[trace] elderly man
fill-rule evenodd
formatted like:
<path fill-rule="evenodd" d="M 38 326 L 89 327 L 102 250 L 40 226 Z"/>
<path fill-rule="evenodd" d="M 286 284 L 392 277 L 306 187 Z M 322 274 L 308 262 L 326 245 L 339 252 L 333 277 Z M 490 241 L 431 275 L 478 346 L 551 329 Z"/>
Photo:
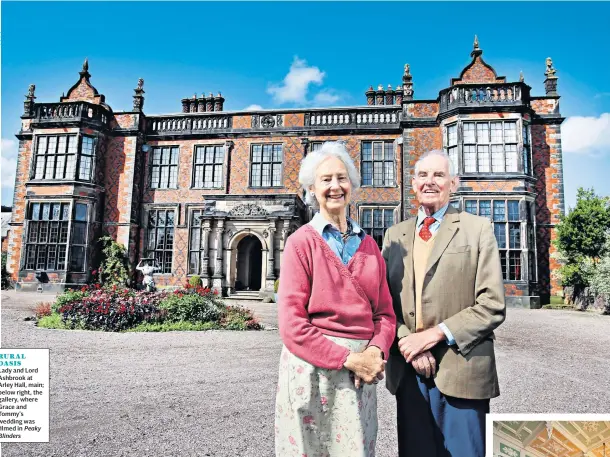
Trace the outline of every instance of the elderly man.
<path fill-rule="evenodd" d="M 493 330 L 505 320 L 504 290 L 499 254 L 492 227 L 488 219 L 461 212 L 449 205 L 450 193 L 457 188 L 458 180 L 448 155 L 437 149 L 423 154 L 416 164 L 412 185 L 420 205 L 417 217 L 391 227 L 385 234 L 383 253 L 387 266 L 387 275 L 397 321 L 397 338 L 391 350 L 386 369 L 388 390 L 397 397 L 399 457 L 484 457 L 485 414 L 489 412 L 489 399 L 500 395 L 494 353 Z"/>

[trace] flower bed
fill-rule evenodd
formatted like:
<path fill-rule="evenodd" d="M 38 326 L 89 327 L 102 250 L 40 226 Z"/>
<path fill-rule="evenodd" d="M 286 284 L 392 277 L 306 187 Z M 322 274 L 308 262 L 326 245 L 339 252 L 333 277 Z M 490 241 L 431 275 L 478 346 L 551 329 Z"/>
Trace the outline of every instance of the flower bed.
<path fill-rule="evenodd" d="M 262 327 L 249 309 L 226 306 L 223 302 L 222 298 L 208 288 L 186 284 L 183 288 L 173 291 L 146 292 L 115 286 L 105 288 L 98 284 L 91 286 L 85 286 L 78 290 L 66 291 L 50 306 L 51 312 L 46 311 L 37 313 L 41 327 L 112 331 L 158 331 L 196 329 L 261 330 Z"/>

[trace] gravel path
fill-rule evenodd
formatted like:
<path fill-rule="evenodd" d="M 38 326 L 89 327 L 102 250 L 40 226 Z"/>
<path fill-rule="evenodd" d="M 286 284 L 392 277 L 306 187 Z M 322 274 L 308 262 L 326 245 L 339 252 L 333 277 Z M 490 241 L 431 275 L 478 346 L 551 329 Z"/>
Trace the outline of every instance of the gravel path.
<path fill-rule="evenodd" d="M 260 457 L 273 456 L 273 411 L 280 343 L 277 330 L 254 332 L 230 332 L 226 331 L 123 334 L 39 329 L 22 318 L 30 314 L 34 300 L 51 300 L 40 295 L 2 292 L 2 348 L 51 348 L 51 420 L 50 443 L 3 443 L 3 457 L 130 457 L 187 456 Z M 506 323 L 498 330 L 497 352 L 502 396 L 492 401 L 492 413 L 610 413 L 610 378 L 608 374 L 610 355 L 610 317 L 563 311 L 510 309 Z M 379 387 L 380 429 L 377 448 L 379 457 L 396 456 L 394 399 L 385 388 Z M 273 304 L 249 303 L 270 329 L 277 325 Z"/>

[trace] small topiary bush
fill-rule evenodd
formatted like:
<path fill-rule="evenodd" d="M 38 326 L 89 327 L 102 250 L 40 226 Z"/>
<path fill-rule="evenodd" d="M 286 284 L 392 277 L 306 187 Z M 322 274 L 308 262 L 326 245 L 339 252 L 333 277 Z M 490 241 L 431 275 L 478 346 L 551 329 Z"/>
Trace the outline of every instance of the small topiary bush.
<path fill-rule="evenodd" d="M 168 295 L 159 305 L 160 309 L 167 310 L 167 315 L 166 320 L 169 322 L 178 322 L 182 321 L 191 322 L 215 322 L 219 321 L 222 315 L 222 302 L 210 289 L 199 286 L 194 288 L 179 289 Z"/>
<path fill-rule="evenodd" d="M 201 277 L 198 275 L 194 275 L 192 276 L 191 276 L 188 282 L 190 286 L 195 288 L 196 287 L 201 286 Z"/>

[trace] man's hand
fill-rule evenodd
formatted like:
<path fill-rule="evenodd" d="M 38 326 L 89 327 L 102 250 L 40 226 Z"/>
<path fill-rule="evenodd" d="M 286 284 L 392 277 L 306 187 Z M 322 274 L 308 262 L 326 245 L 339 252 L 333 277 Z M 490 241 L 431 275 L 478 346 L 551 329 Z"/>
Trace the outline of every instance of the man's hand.
<path fill-rule="evenodd" d="M 409 334 L 408 336 L 401 338 L 398 342 L 398 346 L 401 353 L 407 362 L 410 363 L 413 361 L 414 357 L 432 348 L 441 341 L 446 339 L 444 332 L 437 326 L 434 327 L 421 332 Z"/>
<path fill-rule="evenodd" d="M 417 373 L 428 378 L 432 377 L 436 372 L 436 361 L 434 357 L 430 351 L 426 351 L 418 355 L 413 358 L 412 365 Z"/>

